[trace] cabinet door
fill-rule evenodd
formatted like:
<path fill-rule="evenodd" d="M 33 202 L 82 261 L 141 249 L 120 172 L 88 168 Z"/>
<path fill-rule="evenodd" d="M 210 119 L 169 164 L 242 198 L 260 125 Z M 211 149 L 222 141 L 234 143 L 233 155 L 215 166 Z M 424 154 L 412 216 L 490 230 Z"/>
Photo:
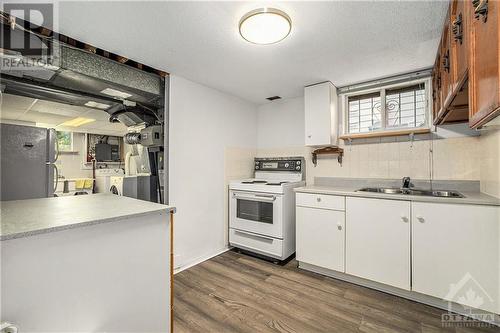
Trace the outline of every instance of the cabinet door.
<path fill-rule="evenodd" d="M 433 120 L 436 121 L 438 115 L 441 110 L 441 84 L 440 61 L 440 55 L 438 52 L 433 70 L 433 105 Z"/>
<path fill-rule="evenodd" d="M 453 81 L 451 67 L 450 42 L 450 31 L 449 12 L 444 27 L 441 42 L 441 78 L 442 84 L 441 82 L 442 89 L 441 102 L 444 108 L 448 107 L 451 101 L 452 89 L 452 83 Z"/>
<path fill-rule="evenodd" d="M 405 201 L 359 198 L 347 197 L 346 202 L 346 273 L 403 289 L 410 290 L 410 203 Z"/>
<path fill-rule="evenodd" d="M 423 203 L 412 203 L 412 290 L 443 299 L 450 300 L 467 305 L 467 300 L 474 301 L 477 297 L 468 297 L 467 292 L 470 290 L 483 299 L 476 306 L 488 311 L 500 313 L 499 297 L 500 289 L 500 249 L 499 245 L 500 233 L 500 208 L 491 206 Z"/>
<path fill-rule="evenodd" d="M 489 1 L 486 3 L 487 9 L 487 16 L 481 15 L 471 18 L 471 26 L 469 64 L 470 68 L 469 101 L 469 123 L 471 127 L 478 127 L 495 115 L 500 105 L 499 94 L 499 42 L 499 21 L 500 1 Z"/>
<path fill-rule="evenodd" d="M 296 258 L 298 261 L 337 271 L 344 272 L 344 265 L 345 213 L 341 211 L 301 207 L 296 207 Z"/>
<path fill-rule="evenodd" d="M 331 82 L 327 82 L 305 87 L 305 145 L 316 146 L 336 144 L 332 133 L 337 133 L 338 129 L 335 127 L 339 125 L 335 122 L 337 103 L 336 89 Z"/>
<path fill-rule="evenodd" d="M 451 66 L 453 73 L 453 77 L 452 90 L 461 89 L 467 77 L 467 73 L 468 65 L 467 61 L 468 45 L 468 26 L 469 12 L 465 6 L 471 6 L 470 1 L 462 0 L 453 0 L 451 4 L 450 21 L 451 19 L 451 51 L 452 57 Z"/>

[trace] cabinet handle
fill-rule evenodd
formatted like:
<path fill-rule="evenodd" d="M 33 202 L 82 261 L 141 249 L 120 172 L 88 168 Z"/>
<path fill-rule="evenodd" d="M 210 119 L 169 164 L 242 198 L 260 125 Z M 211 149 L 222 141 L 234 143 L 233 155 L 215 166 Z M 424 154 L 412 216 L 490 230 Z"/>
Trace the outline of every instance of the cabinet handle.
<path fill-rule="evenodd" d="M 448 49 L 443 57 L 443 67 L 449 74 L 450 70 L 450 64 L 449 49 Z"/>
<path fill-rule="evenodd" d="M 338 230 L 342 230 L 342 225 L 339 221 L 337 224 L 337 226 Z"/>
<path fill-rule="evenodd" d="M 316 201 L 319 202 L 321 202 L 321 197 L 317 197 Z"/>
<path fill-rule="evenodd" d="M 404 216 L 401 216 L 401 220 L 406 223 L 409 221 L 408 217 Z"/>
<path fill-rule="evenodd" d="M 313 136 L 311 135 L 306 136 L 309 138 L 310 138 Z"/>
<path fill-rule="evenodd" d="M 483 22 L 487 22 L 488 6 L 488 0 L 472 0 L 472 4 L 474 8 L 475 19 L 480 19 L 482 15 L 483 17 Z"/>
<path fill-rule="evenodd" d="M 424 217 L 420 216 L 418 216 L 416 217 L 419 222 L 424 223 L 425 221 Z"/>
<path fill-rule="evenodd" d="M 460 43 L 461 44 L 462 44 L 463 36 L 463 28 L 462 13 L 459 13 L 456 18 L 452 23 L 452 29 L 455 41 Z"/>

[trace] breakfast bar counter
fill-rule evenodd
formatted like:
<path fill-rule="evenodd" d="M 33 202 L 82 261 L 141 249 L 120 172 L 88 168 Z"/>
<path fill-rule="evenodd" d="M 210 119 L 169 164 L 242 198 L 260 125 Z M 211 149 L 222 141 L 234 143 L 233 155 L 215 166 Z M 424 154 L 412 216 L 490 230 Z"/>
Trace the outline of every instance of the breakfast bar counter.
<path fill-rule="evenodd" d="M 171 289 L 172 227 L 174 207 L 139 200 L 110 194 L 95 194 L 78 196 L 9 201 L 1 202 L 1 294 L 1 319 L 14 324 L 23 332 L 43 331 L 48 332 L 67 332 L 71 331 L 92 332 L 169 332 L 171 325 Z"/>
<path fill-rule="evenodd" d="M 22 237 L 80 227 L 96 224 L 117 221 L 126 218 L 138 217 L 153 213 L 166 212 L 175 212 L 175 207 L 105 193 L 99 194 L 22 200 L 6 201 L 0 202 L 0 216 L 1 220 L 0 241 Z"/>

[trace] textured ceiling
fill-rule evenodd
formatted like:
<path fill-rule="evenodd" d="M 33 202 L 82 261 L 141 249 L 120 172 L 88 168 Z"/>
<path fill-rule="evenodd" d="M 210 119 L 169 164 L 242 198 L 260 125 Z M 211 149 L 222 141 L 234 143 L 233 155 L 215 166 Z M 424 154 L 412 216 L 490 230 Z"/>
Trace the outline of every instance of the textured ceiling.
<path fill-rule="evenodd" d="M 448 1 L 372 1 L 368 2 L 348 1 L 313 2 L 129 2 L 111 1 L 99 2 L 71 1 L 59 3 L 58 31 L 75 38 L 169 72 L 229 93 L 258 104 L 266 103 L 265 98 L 269 96 L 295 97 L 303 94 L 303 86 L 328 79 L 339 86 L 394 74 L 430 67 L 433 62 Z M 239 36 L 237 27 L 240 17 L 248 11 L 263 6 L 276 7 L 288 13 L 293 22 L 292 34 L 279 44 L 261 46 L 247 43 Z"/>

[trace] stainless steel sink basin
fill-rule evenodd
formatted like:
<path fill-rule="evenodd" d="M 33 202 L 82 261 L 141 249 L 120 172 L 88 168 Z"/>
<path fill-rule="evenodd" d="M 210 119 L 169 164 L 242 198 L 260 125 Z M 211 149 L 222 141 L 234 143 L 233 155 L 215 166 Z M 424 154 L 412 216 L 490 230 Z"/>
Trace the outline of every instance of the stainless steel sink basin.
<path fill-rule="evenodd" d="M 421 195 L 425 196 L 442 197 L 463 198 L 464 198 L 464 195 L 456 191 L 438 190 L 432 190 L 434 191 L 426 190 L 415 190 L 411 189 L 407 191 L 409 195 Z"/>
<path fill-rule="evenodd" d="M 367 192 L 381 193 L 388 194 L 404 194 L 404 190 L 397 188 L 377 188 L 373 187 L 375 188 L 363 188 L 356 191 Z"/>
<path fill-rule="evenodd" d="M 428 190 L 412 189 L 390 188 L 369 187 L 367 188 L 363 188 L 356 191 L 363 192 L 368 192 L 388 194 L 394 194 L 415 195 L 436 197 L 464 198 L 464 195 L 456 191 L 440 190 Z"/>

